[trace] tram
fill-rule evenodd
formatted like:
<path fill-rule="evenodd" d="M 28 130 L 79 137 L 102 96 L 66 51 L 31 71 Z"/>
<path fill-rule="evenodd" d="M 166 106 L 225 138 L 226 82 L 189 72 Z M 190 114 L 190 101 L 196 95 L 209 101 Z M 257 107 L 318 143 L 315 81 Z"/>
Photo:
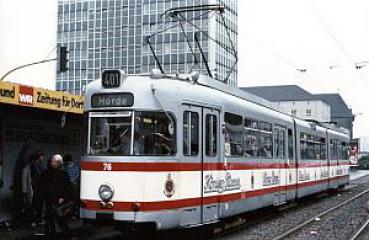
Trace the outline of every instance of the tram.
<path fill-rule="evenodd" d="M 312 194 L 344 186 L 349 183 L 348 137 L 345 133 L 286 115 L 275 110 L 265 102 L 240 90 L 196 73 L 184 76 L 166 76 L 155 70 L 148 76 L 129 76 L 119 71 L 107 70 L 102 74 L 102 79 L 91 82 L 86 89 L 85 100 L 86 151 L 81 162 L 81 218 L 87 221 L 103 221 L 108 220 L 123 224 L 147 224 L 159 230 L 175 228 L 189 228 L 217 222 L 228 217 L 269 206 L 282 204 Z"/>

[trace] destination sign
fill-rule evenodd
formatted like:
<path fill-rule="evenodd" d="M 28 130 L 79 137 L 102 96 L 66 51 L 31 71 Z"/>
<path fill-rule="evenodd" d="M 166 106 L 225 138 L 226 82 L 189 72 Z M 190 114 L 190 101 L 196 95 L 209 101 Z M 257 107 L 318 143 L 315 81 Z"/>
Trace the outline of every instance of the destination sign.
<path fill-rule="evenodd" d="M 129 107 L 133 106 L 134 102 L 134 98 L 133 94 L 129 93 L 110 93 L 108 94 L 96 94 L 92 95 L 91 100 L 91 105 L 93 108 L 112 107 Z"/>
<path fill-rule="evenodd" d="M 102 86 L 105 88 L 117 88 L 120 86 L 121 80 L 121 71 L 119 70 L 104 70 L 102 73 Z"/>

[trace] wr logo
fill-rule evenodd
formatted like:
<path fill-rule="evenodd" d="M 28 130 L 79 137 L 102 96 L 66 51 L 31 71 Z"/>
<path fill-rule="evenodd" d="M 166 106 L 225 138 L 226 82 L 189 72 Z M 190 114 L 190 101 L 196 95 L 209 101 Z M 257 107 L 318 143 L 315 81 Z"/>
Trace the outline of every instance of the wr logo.
<path fill-rule="evenodd" d="M 28 104 L 32 104 L 33 102 L 33 96 L 22 94 L 20 94 L 19 97 L 20 102 L 23 103 Z"/>
<path fill-rule="evenodd" d="M 24 86 L 20 86 L 19 89 L 19 103 L 30 105 L 33 105 L 33 89 L 32 87 Z"/>

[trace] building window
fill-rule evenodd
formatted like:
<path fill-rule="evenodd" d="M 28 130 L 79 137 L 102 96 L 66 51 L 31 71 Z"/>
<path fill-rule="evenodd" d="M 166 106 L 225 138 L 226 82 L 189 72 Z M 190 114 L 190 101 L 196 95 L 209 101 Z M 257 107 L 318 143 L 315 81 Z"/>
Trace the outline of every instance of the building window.
<path fill-rule="evenodd" d="M 311 109 L 306 109 L 306 115 L 307 117 L 311 117 L 312 113 Z"/>

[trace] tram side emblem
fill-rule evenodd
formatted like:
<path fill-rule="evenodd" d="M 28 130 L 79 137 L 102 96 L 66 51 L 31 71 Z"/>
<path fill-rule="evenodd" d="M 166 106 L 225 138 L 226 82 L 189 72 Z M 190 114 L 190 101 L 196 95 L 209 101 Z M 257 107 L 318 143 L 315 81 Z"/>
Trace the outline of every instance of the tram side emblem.
<path fill-rule="evenodd" d="M 169 198 L 170 198 L 174 195 L 175 191 L 175 185 L 173 180 L 170 173 L 169 175 L 168 173 L 167 178 L 167 179 L 165 183 L 164 190 L 164 195 Z"/>

